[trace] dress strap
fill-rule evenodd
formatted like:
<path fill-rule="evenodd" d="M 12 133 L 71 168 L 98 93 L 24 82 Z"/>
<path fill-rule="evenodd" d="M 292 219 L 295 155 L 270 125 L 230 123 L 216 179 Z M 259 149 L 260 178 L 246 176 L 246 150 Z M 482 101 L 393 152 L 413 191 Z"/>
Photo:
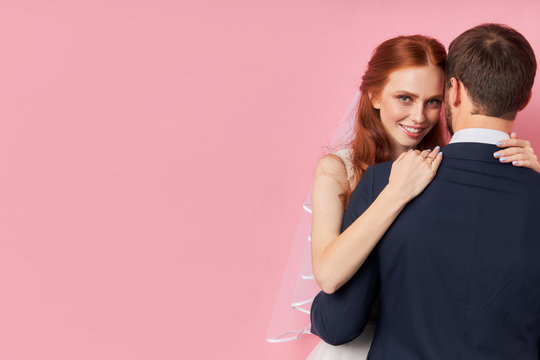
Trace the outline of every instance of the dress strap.
<path fill-rule="evenodd" d="M 350 148 L 344 148 L 332 153 L 333 154 L 339 156 L 345 164 L 346 165 L 348 180 L 350 180 L 354 175 L 354 168 L 351 160 L 352 154 L 352 149 Z"/>

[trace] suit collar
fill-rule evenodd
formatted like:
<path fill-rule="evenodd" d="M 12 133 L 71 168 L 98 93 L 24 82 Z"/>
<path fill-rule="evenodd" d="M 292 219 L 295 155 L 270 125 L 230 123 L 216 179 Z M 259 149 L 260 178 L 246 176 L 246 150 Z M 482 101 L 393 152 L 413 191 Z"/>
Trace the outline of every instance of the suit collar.
<path fill-rule="evenodd" d="M 498 163 L 500 162 L 498 158 L 494 158 L 493 154 L 498 151 L 502 149 L 497 146 L 489 144 L 466 142 L 461 143 L 455 143 L 449 144 L 442 148 L 443 156 L 443 162 L 445 158 L 450 158 L 471 160 Z"/>

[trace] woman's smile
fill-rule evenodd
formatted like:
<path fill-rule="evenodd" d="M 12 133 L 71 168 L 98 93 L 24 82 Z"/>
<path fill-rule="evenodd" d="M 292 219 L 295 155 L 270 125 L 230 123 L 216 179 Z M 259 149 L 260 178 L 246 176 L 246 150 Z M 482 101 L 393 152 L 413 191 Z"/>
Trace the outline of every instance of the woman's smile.
<path fill-rule="evenodd" d="M 417 138 L 421 136 L 425 128 L 416 126 L 410 126 L 402 124 L 399 124 L 403 131 L 406 135 L 412 138 Z"/>

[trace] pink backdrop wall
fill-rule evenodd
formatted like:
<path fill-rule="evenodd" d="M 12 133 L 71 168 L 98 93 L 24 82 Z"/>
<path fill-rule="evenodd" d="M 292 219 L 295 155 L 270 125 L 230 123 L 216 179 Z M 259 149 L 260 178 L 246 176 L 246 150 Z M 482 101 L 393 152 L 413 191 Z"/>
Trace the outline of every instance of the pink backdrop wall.
<path fill-rule="evenodd" d="M 158 0 L 112 1 L 2 1 L 0 8 L 0 343 L 0 359 L 303 359 L 318 341 L 310 334 L 293 343 L 271 344 L 264 340 L 316 159 L 355 92 L 372 49 L 383 40 L 400 34 L 423 33 L 437 37 L 445 44 L 467 28 L 482 22 L 503 22 L 520 29 L 540 55 L 540 4 L 537 0 L 504 2 L 457 0 L 446 3 L 430 1 L 384 1 L 378 2 L 306 0 L 294 1 L 172 1 Z M 517 133 L 531 140 L 540 153 L 540 102 L 538 94 L 516 122 Z"/>

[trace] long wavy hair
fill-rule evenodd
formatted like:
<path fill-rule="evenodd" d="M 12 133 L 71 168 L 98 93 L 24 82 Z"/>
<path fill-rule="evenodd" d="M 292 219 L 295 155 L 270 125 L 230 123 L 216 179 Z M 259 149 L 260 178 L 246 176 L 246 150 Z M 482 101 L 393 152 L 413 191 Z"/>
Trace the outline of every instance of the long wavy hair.
<path fill-rule="evenodd" d="M 352 152 L 352 160 L 355 178 L 358 182 L 368 167 L 375 164 L 392 160 L 392 140 L 385 130 L 381 120 L 379 110 L 374 108 L 369 97 L 370 93 L 376 96 L 380 94 L 387 82 L 390 75 L 395 71 L 407 68 L 431 65 L 437 66 L 444 72 L 445 68 L 446 54 L 444 46 L 437 40 L 427 36 L 419 35 L 394 37 L 380 44 L 373 53 L 360 85 L 361 94 L 355 124 L 355 134 L 351 144 Z M 445 138 L 445 131 L 443 123 L 439 120 L 429 133 L 422 139 L 417 148 L 423 150 L 444 144 Z M 346 207 L 353 189 L 341 196 Z"/>

